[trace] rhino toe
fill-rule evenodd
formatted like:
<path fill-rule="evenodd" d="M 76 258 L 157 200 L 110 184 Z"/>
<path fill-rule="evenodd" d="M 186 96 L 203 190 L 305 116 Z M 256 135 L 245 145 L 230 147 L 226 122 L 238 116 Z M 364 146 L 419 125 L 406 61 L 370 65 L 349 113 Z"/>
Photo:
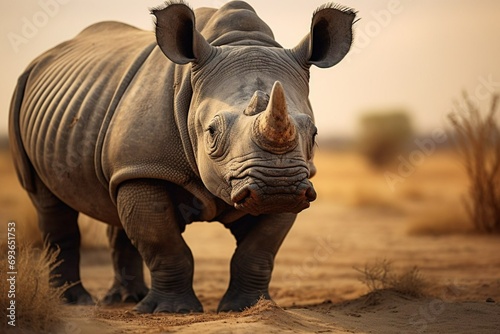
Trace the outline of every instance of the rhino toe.
<path fill-rule="evenodd" d="M 104 297 L 102 301 L 103 304 L 108 305 L 120 303 L 137 303 L 143 299 L 147 294 L 149 289 L 143 284 L 133 284 L 123 285 L 116 282 L 109 290 Z"/>
<path fill-rule="evenodd" d="M 203 308 L 193 291 L 181 294 L 171 293 L 162 293 L 151 289 L 148 294 L 134 309 L 136 312 L 143 313 L 199 313 L 203 312 Z"/>
<path fill-rule="evenodd" d="M 77 284 L 69 288 L 63 293 L 62 297 L 65 303 L 73 305 L 94 305 L 95 303 L 92 297 L 80 282 Z"/>

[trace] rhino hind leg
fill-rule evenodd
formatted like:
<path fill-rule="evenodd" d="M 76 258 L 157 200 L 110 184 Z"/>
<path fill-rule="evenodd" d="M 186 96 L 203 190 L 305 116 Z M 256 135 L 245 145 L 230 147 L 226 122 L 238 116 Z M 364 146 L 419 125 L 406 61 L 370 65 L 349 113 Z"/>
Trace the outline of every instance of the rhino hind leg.
<path fill-rule="evenodd" d="M 233 223 L 229 227 L 237 242 L 237 248 L 231 260 L 231 274 L 229 286 L 218 307 L 217 312 L 241 311 L 254 305 L 262 298 L 270 300 L 269 288 L 275 257 L 285 237 L 295 221 L 296 214 L 279 214 L 275 215 L 246 216 Z"/>
<path fill-rule="evenodd" d="M 71 208 L 61 201 L 44 185 L 40 179 L 36 175 L 36 187 L 35 192 L 28 193 L 37 211 L 40 228 L 44 242 L 48 245 L 50 252 L 59 252 L 56 261 L 60 263 L 52 269 L 50 273 L 50 282 L 52 286 L 58 287 L 68 285 L 69 287 L 62 295 L 63 300 L 68 304 L 89 305 L 95 304 L 92 297 L 83 286 L 80 279 L 80 233 L 77 221 L 79 213 Z"/>
<path fill-rule="evenodd" d="M 144 283 L 143 266 L 142 258 L 137 250 L 132 244 L 122 227 L 108 225 L 107 230 L 107 235 L 112 251 L 112 257 L 113 267 L 115 275 L 112 287 L 108 291 L 103 300 L 103 304 L 111 304 L 123 302 L 126 303 L 136 303 L 143 299 L 148 294 L 148 289 Z"/>
<path fill-rule="evenodd" d="M 118 188 L 117 206 L 122 224 L 128 236 L 143 258 L 151 273 L 151 288 L 146 296 L 134 309 L 139 313 L 156 313 L 160 312 L 177 313 L 204 312 L 202 306 L 192 288 L 194 268 L 193 255 L 182 237 L 179 222 L 179 214 L 171 200 L 168 191 L 168 183 L 158 180 L 143 179 L 127 181 Z"/>

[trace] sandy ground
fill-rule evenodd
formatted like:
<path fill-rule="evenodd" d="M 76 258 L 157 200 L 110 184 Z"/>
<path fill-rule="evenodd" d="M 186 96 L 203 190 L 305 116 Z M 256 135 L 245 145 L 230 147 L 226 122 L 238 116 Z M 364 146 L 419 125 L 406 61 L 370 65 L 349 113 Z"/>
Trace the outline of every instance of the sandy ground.
<path fill-rule="evenodd" d="M 229 275 L 229 261 L 235 246 L 232 236 L 219 223 L 197 223 L 186 228 L 185 237 L 195 256 L 195 275 L 194 288 L 205 309 L 205 314 L 183 315 L 140 315 L 132 311 L 133 305 L 74 307 L 62 306 L 61 313 L 66 321 L 60 333 L 258 333 L 500 333 L 500 237 L 473 233 L 463 211 L 460 197 L 466 190 L 466 179 L 455 157 L 448 153 L 433 154 L 392 192 L 387 185 L 382 172 L 371 170 L 361 158 L 351 153 L 320 151 L 316 159 L 319 173 L 313 180 L 320 198 L 307 210 L 302 213 L 284 243 L 277 257 L 270 291 L 277 305 L 263 303 L 241 314 L 216 314 L 215 309 L 227 286 Z M 85 238 L 82 262 L 82 282 L 96 298 L 102 297 L 110 286 L 113 275 L 108 251 L 104 246 L 103 224 L 81 220 Z M 424 297 L 413 297 L 389 290 L 368 294 L 369 288 L 359 280 L 363 275 L 357 270 L 383 259 L 391 261 L 395 272 L 402 272 L 416 266 L 427 283 Z M 4 157 L 0 161 L 2 188 L 0 192 L 1 223 L 13 218 L 24 229 L 22 238 L 33 239 L 34 214 L 25 195 L 20 192 L 8 159 Z"/>

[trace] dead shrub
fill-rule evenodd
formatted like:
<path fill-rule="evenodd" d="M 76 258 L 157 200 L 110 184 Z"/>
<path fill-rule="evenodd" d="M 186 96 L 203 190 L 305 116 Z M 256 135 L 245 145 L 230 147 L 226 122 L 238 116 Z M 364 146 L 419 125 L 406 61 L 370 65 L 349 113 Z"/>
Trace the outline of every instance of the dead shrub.
<path fill-rule="evenodd" d="M 415 297 L 420 297 L 426 295 L 424 293 L 427 283 L 416 266 L 398 273 L 393 270 L 391 261 L 384 259 L 375 261 L 373 264 L 365 264 L 364 268 L 353 268 L 357 271 L 361 273 L 359 280 L 367 286 L 371 292 L 376 292 L 382 290 L 392 290 L 406 296 Z"/>
<path fill-rule="evenodd" d="M 458 148 L 463 156 L 463 160 L 469 182 L 469 189 L 465 203 L 469 217 L 479 231 L 500 233 L 500 129 L 495 117 L 497 108 L 498 96 L 493 96 L 488 113 L 484 118 L 481 114 L 480 109 L 464 92 L 463 99 L 463 104 L 455 103 L 456 111 L 450 114 L 449 118 L 455 130 Z"/>
<path fill-rule="evenodd" d="M 66 287 L 54 288 L 49 285 L 49 274 L 51 270 L 59 264 L 56 260 L 57 252 L 50 252 L 47 246 L 40 251 L 27 244 L 18 244 L 16 250 L 16 267 L 17 273 L 15 283 L 15 297 L 11 299 L 8 296 L 10 288 L 10 284 L 0 284 L 0 303 L 2 306 L 1 316 L 3 320 L 1 325 L 7 327 L 14 333 L 52 333 L 62 322 L 60 318 L 61 296 Z M 15 327 L 8 326 L 7 323 L 9 311 L 5 305 L 10 305 L 10 300 L 15 300 Z M 1 268 L 8 268 L 8 261 L 7 257 L 1 257 L 0 262 Z M 4 243 L 0 248 L 6 254 L 7 247 Z"/>

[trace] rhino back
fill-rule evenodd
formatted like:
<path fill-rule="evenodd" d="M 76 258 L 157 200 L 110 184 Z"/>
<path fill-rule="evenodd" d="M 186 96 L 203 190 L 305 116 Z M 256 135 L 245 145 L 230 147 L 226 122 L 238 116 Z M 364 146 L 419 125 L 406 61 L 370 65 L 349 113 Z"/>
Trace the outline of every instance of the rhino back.
<path fill-rule="evenodd" d="M 24 148 L 33 168 L 47 186 L 68 204 L 78 210 L 102 220 L 117 220 L 116 214 L 113 210 L 109 210 L 110 202 L 107 188 L 97 179 L 95 161 L 99 159 L 95 153 L 103 134 L 118 102 L 137 71 L 155 46 L 154 35 L 121 23 L 104 22 L 90 26 L 73 39 L 57 46 L 34 60 L 28 69 L 29 74 L 19 115 L 19 128 Z"/>

